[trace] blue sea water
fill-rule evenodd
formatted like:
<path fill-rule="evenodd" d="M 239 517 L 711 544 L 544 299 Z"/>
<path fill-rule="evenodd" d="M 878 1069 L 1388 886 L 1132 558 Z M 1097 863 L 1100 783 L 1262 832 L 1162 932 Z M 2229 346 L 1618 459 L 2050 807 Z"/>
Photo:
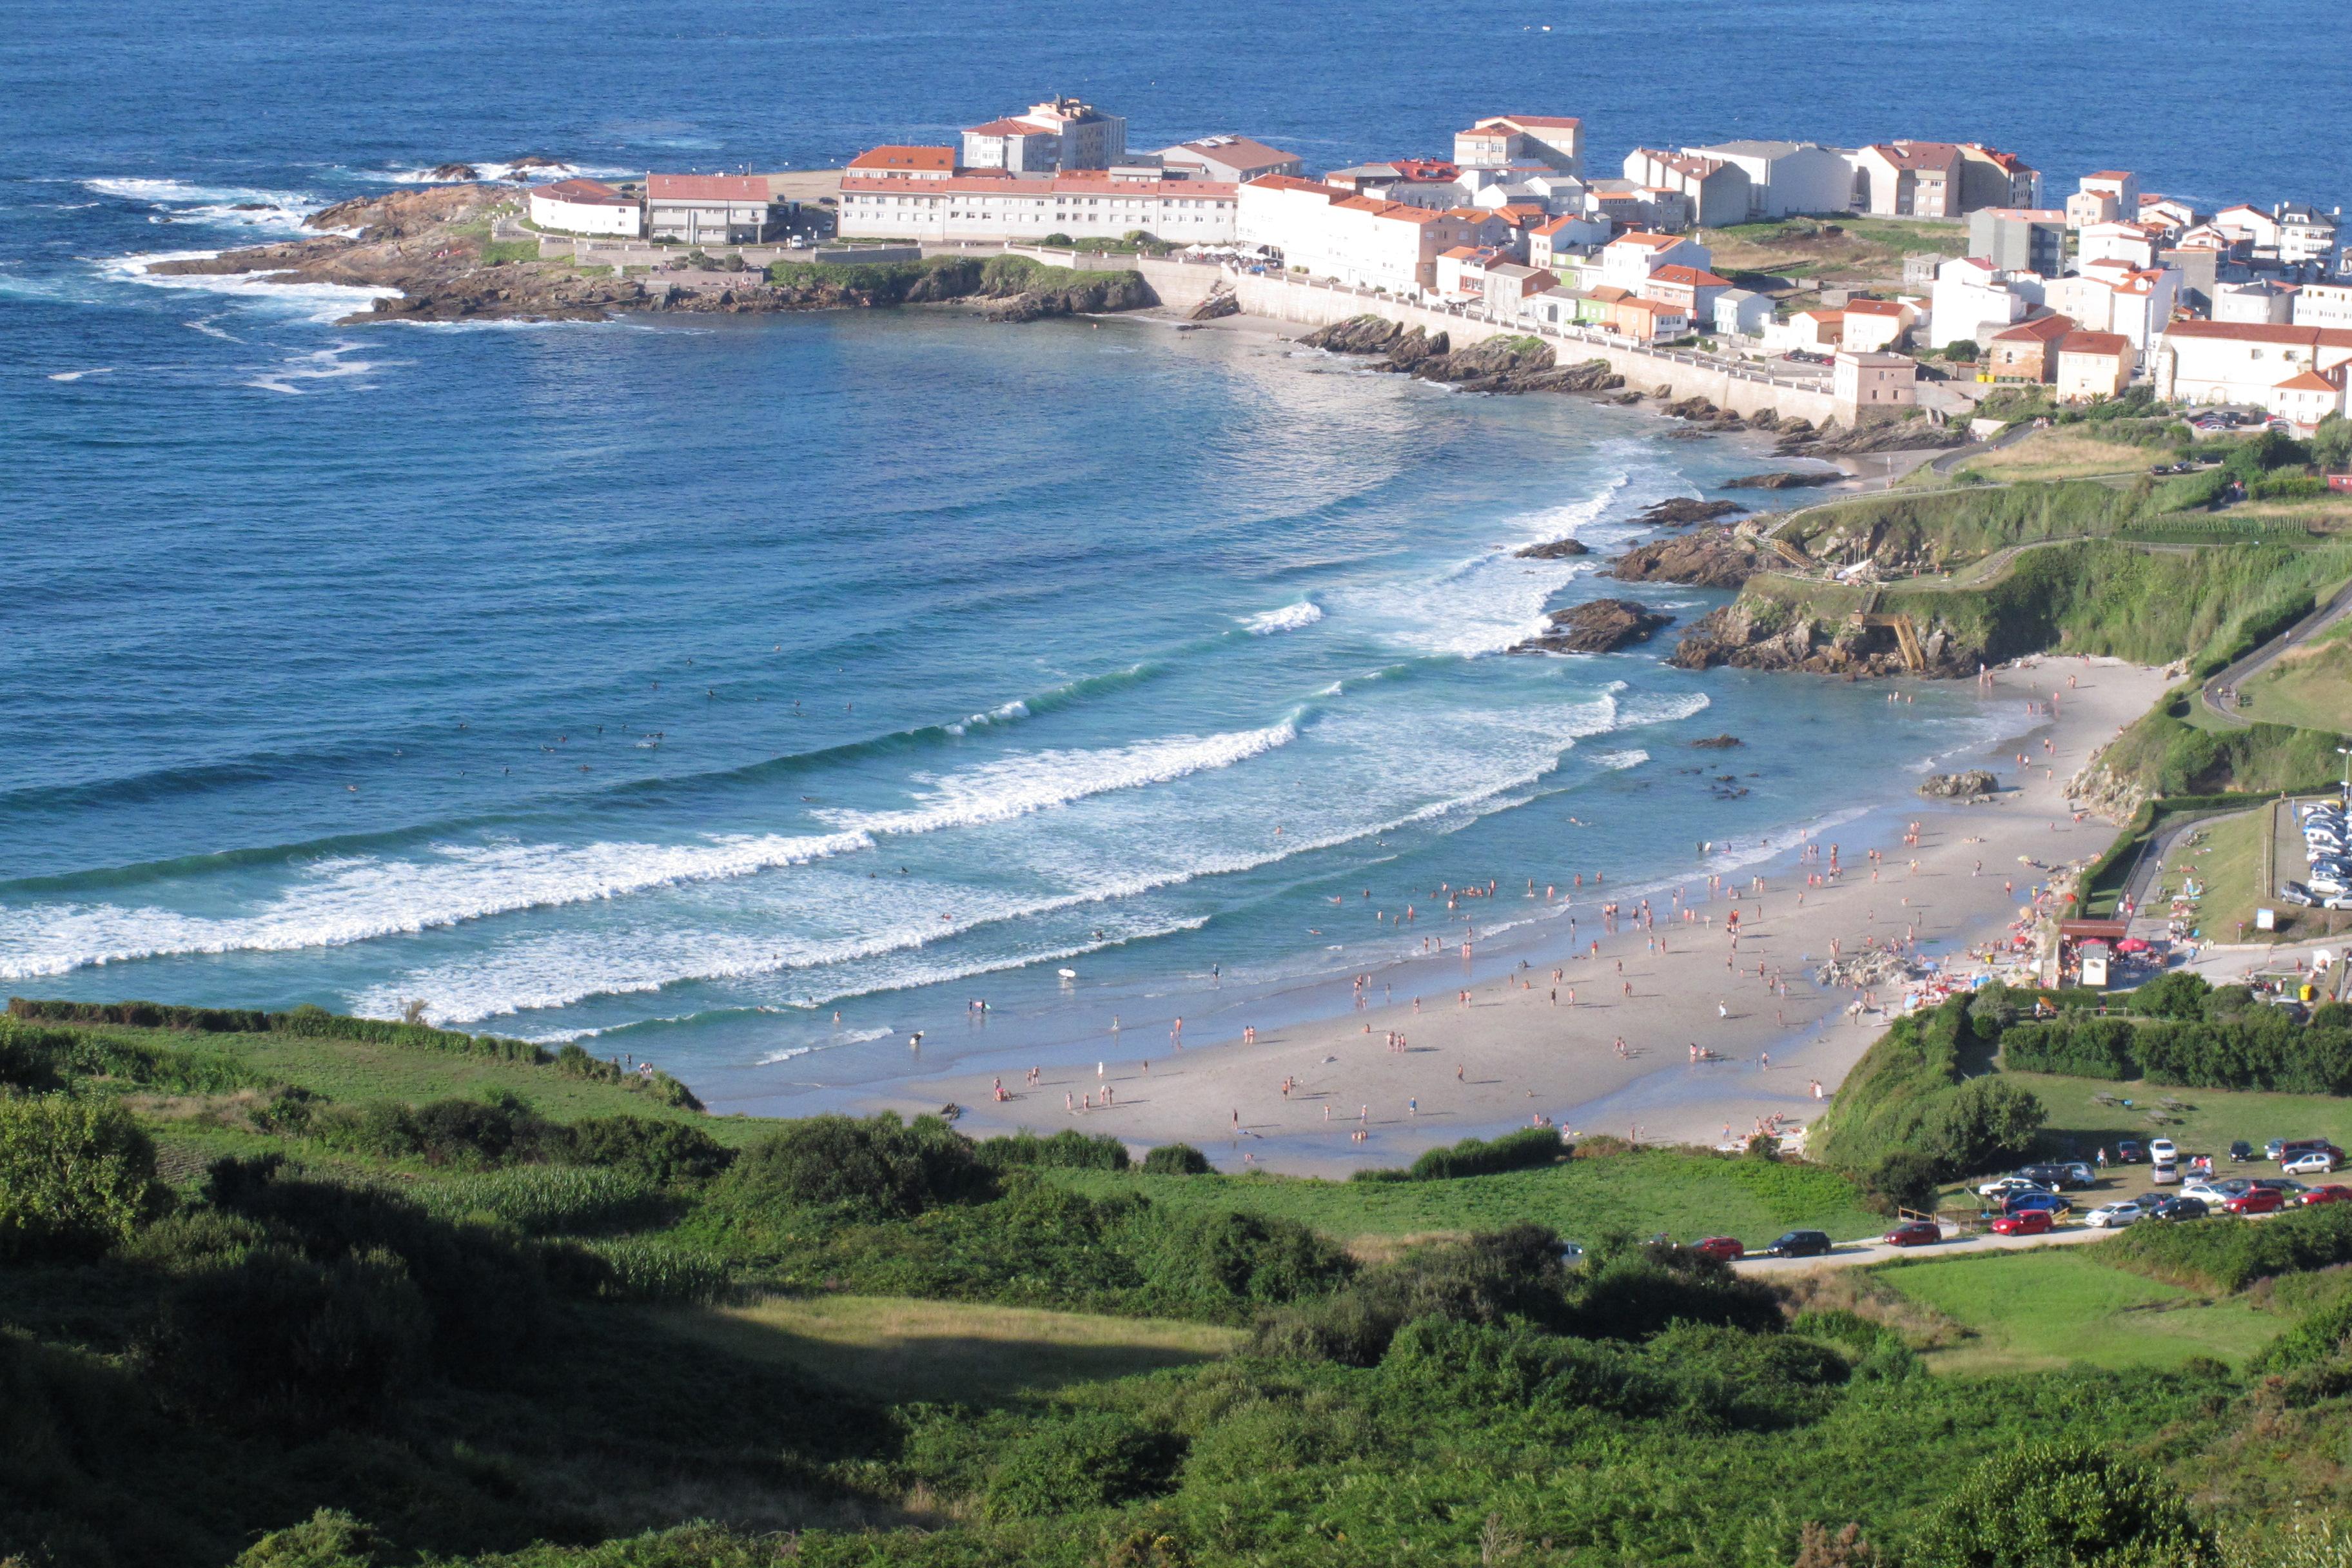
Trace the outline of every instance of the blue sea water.
<path fill-rule="evenodd" d="M 2114 165 L 2195 200 L 2336 198 L 2347 181 L 2326 135 L 2352 86 L 2341 8 L 2291 2 L 2217 39 L 2210 12 L 2181 5 L 1686 5 L 1664 17 L 1587 6 L 1164 7 L 1107 18 L 1089 7 L 527 6 L 182 7 L 128 0 L 95 32 L 88 8 L 11 3 L 0 18 L 0 981 L 16 993 L 396 1012 L 653 1058 L 730 1103 L 806 1104 L 906 1071 L 905 1035 L 925 1029 L 928 1071 L 978 1046 L 964 1005 L 987 996 L 993 1047 L 1098 1041 L 1105 1021 L 1245 1009 L 1259 1025 L 1333 1005 L 1333 977 L 1395 969 L 1420 943 L 1374 919 L 1444 882 L 1667 879 L 1731 864 L 1904 791 L 1918 768 L 1997 733 L 1971 692 L 1927 689 L 1896 708 L 1872 688 L 1664 667 L 1665 646 L 1599 659 L 1505 656 L 1547 609 L 1607 592 L 1592 561 L 1520 562 L 1514 548 L 1572 531 L 1605 554 L 1639 507 L 1763 466 L 1752 443 L 1674 441 L 1655 417 L 1570 398 L 1488 399 L 1369 375 L 1264 337 L 1122 321 L 995 327 L 954 311 L 520 327 L 345 327 L 352 291 L 141 276 L 126 258 L 289 237 L 304 214 L 446 161 L 552 153 L 588 169 L 814 165 L 880 140 L 923 140 L 1054 89 L 1128 112 L 1137 144 L 1241 128 L 1328 163 L 1439 147 L 1465 115 L 1500 109 L 1583 114 L 1603 162 L 1633 144 L 1741 135 L 1982 137 L 2062 175 Z M 1671 588 L 1639 595 L 1689 618 L 1720 596 Z M 1536 941 L 1541 900 L 1496 905 Z"/>

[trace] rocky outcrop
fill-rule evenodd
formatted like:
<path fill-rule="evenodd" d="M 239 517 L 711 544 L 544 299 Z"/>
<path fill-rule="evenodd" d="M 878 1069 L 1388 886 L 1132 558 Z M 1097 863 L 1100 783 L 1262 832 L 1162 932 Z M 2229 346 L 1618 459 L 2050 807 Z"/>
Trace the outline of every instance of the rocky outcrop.
<path fill-rule="evenodd" d="M 550 156 L 536 154 L 527 154 L 513 160 L 509 166 L 511 170 L 519 172 L 545 169 L 550 170 L 563 169 L 569 167 L 560 160 Z"/>
<path fill-rule="evenodd" d="M 1112 312 L 1146 308 L 1160 303 L 1159 298 L 1138 271 L 1083 273 L 1082 280 L 1056 288 L 1026 290 L 983 307 L 983 313 L 993 321 L 1022 322 L 1070 314 Z"/>
<path fill-rule="evenodd" d="M 1548 560 L 1569 558 L 1591 554 L 1590 547 L 1571 537 L 1528 546 L 1514 552 L 1516 559 Z"/>
<path fill-rule="evenodd" d="M 2111 769 L 2105 759 L 2108 747 L 2104 746 L 2093 753 L 2086 764 L 2067 781 L 2063 791 L 2072 806 L 2118 826 L 2132 820 L 2151 794 L 2145 781 Z"/>
<path fill-rule="evenodd" d="M 1550 614 L 1548 630 L 1512 647 L 1514 653 L 1609 653 L 1644 640 L 1673 618 L 1635 602 L 1619 599 L 1595 600 Z"/>
<path fill-rule="evenodd" d="M 1668 402 L 1661 411 L 1665 414 L 1713 430 L 1734 431 L 1748 428 L 1751 422 L 1736 413 L 1720 408 L 1703 396 L 1693 396 Z"/>
<path fill-rule="evenodd" d="M 1453 350 L 1447 331 L 1431 333 L 1420 326 L 1409 328 L 1378 316 L 1360 316 L 1317 330 L 1297 340 L 1302 346 L 1343 354 L 1379 357 L 1382 362 L 1377 368 L 1458 385 L 1466 391 L 1516 394 L 1537 392 L 1595 393 L 1614 391 L 1623 386 L 1623 380 L 1601 360 L 1564 366 L 1557 364 L 1552 346 L 1535 337 L 1495 335 L 1459 352 Z"/>
<path fill-rule="evenodd" d="M 1932 972 L 1923 961 L 1906 956 L 1887 947 L 1834 959 L 1818 967 L 1814 976 L 1816 984 L 1825 988 L 1850 991 L 1899 984 L 1926 977 Z"/>
<path fill-rule="evenodd" d="M 1659 540 L 1635 547 L 1612 564 L 1609 574 L 1625 582 L 1656 581 L 1735 590 L 1766 564 L 1762 551 L 1753 541 L 1727 530 L 1712 530 L 1678 538 Z"/>
<path fill-rule="evenodd" d="M 1997 776 L 1988 770 L 1975 769 L 1955 773 L 1928 775 L 1917 787 L 1917 793 L 1926 797 L 1969 800 L 1993 795 L 1999 790 Z"/>
<path fill-rule="evenodd" d="M 1738 738 L 1727 733 L 1713 737 L 1696 740 L 1690 742 L 1694 748 L 1725 750 L 1741 747 L 1745 743 Z"/>
<path fill-rule="evenodd" d="M 1924 417 L 1866 422 L 1852 429 L 1842 429 L 1832 421 L 1820 431 L 1793 434 L 1785 431 L 1775 450 L 1779 456 L 1826 458 L 1909 450 L 1946 448 L 1966 444 L 1970 438 L 1964 426 L 1937 425 Z"/>
<path fill-rule="evenodd" d="M 1824 619 L 1767 596 L 1747 595 L 1708 613 L 1693 625 L 1666 661 L 1681 668 L 1704 669 L 1717 666 L 1837 675 L 1854 679 L 1916 673 L 1946 679 L 1974 674 L 1982 659 L 1981 649 L 1962 647 L 1944 627 L 1931 625 L 1917 632 L 1925 669 L 1909 669 L 1895 628 L 1885 625 L 1865 625 L 1853 618 Z"/>
<path fill-rule="evenodd" d="M 1701 500 L 1691 498 L 1673 498 L 1647 507 L 1633 520 L 1638 524 L 1654 527 L 1694 525 L 1744 512 L 1748 509 L 1736 502 Z"/>
<path fill-rule="evenodd" d="M 1301 336 L 1297 341 L 1301 347 L 1344 354 L 1365 355 L 1387 353 L 1405 334 L 1402 326 L 1380 316 L 1363 315 L 1335 323 Z"/>
<path fill-rule="evenodd" d="M 1203 321 L 1221 319 L 1240 314 L 1241 309 L 1237 295 L 1230 282 L 1221 281 L 1213 287 L 1209 294 L 1188 313 L 1188 321 Z"/>
<path fill-rule="evenodd" d="M 1785 470 L 1740 477 L 1723 481 L 1719 488 L 1727 489 L 1782 489 L 1824 486 L 1841 481 L 1852 476 L 1837 470 L 1795 471 Z"/>
<path fill-rule="evenodd" d="M 436 182 L 452 183 L 473 183 L 480 180 L 480 174 L 472 164 L 462 163 L 447 163 L 436 166 L 428 172 L 429 178 Z"/>

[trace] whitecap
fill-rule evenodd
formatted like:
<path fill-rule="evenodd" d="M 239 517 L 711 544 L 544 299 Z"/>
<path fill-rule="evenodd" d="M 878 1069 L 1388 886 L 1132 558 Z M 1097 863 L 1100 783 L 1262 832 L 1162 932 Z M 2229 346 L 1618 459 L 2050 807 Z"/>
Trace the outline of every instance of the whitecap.
<path fill-rule="evenodd" d="M 115 367 L 97 367 L 84 370 L 51 374 L 46 378 L 54 382 L 73 383 L 87 377 L 112 374 Z"/>
<path fill-rule="evenodd" d="M 401 289 L 381 287 L 308 282 L 284 283 L 285 271 L 226 274 L 163 274 L 152 269 L 164 261 L 206 258 L 220 254 L 217 249 L 133 255 L 108 259 L 99 264 L 101 277 L 146 286 L 224 295 L 239 300 L 300 311 L 316 323 L 333 324 L 351 315 L 367 312 L 376 299 L 401 297 Z"/>
<path fill-rule="evenodd" d="M 1314 625 L 1325 617 L 1321 607 L 1309 599 L 1262 612 L 1246 619 L 1244 624 L 1252 636 L 1269 636 Z"/>

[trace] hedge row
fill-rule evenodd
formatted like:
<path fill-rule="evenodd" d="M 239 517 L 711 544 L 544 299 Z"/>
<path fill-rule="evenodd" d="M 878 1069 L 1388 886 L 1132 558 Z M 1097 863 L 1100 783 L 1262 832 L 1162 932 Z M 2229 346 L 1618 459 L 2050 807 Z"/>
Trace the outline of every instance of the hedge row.
<path fill-rule="evenodd" d="M 2251 1089 L 2326 1095 L 2352 1094 L 2352 1029 L 2299 1026 L 2275 1009 L 2257 1009 L 2233 1019 L 2198 1022 L 2141 1021 L 2121 1017 L 2072 1017 L 2013 1025 L 2002 1037 L 2004 1065 L 2011 1070 L 2214 1089 Z"/>

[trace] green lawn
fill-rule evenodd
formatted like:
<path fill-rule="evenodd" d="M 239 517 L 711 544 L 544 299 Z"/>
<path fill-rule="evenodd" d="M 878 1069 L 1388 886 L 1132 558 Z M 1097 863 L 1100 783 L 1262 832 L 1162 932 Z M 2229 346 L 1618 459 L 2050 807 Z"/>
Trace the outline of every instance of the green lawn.
<path fill-rule="evenodd" d="M 2231 1141 L 2242 1139 L 2259 1147 L 2271 1137 L 2327 1137 L 2340 1145 L 2352 1148 L 2352 1098 L 2175 1088 L 2041 1074 L 2004 1072 L 2003 1077 L 2037 1095 L 2049 1111 L 2043 1140 L 2053 1152 L 2071 1142 L 2082 1159 L 2122 1138 L 2169 1137 L 2187 1153 L 2214 1153 L 2219 1170 L 2228 1173 L 2226 1152 Z M 2108 1190 L 2134 1194 L 2146 1189 L 2146 1166 L 2109 1173 Z M 2165 1097 L 2179 1103 L 2161 1126 L 2148 1120 Z M 2113 1103 L 2100 1104 L 2095 1097 L 2104 1093 Z"/>
<path fill-rule="evenodd" d="M 2259 903 L 2277 905 L 2263 882 L 2263 838 L 2270 830 L 2272 812 L 2266 805 L 2192 827 L 2175 842 L 2158 888 L 2165 897 L 2151 895 L 2150 909 L 2167 908 L 2170 895 L 2180 894 L 2192 876 L 2204 889 L 2192 926 L 2208 940 L 2228 942 L 2265 940 L 2254 928 L 2253 908 Z"/>
<path fill-rule="evenodd" d="M 1926 1354 L 1929 1367 L 1946 1373 L 2013 1373 L 2082 1363 L 2112 1370 L 2173 1369 L 2200 1355 L 2238 1365 L 2291 1324 L 2289 1319 L 2243 1297 L 2210 1300 L 2195 1293 L 2118 1269 L 2100 1260 L 2100 1244 L 1897 1263 L 1873 1271 L 1883 1284 L 1962 1323 L 1974 1336 Z"/>
<path fill-rule="evenodd" d="M 1244 1210 L 1293 1219 L 1339 1238 L 1360 1243 L 1412 1236 L 1489 1230 L 1521 1221 L 1539 1222 L 1579 1242 L 1614 1229 L 1643 1236 L 1662 1233 L 1685 1242 L 1713 1235 L 1732 1235 L 1756 1248 L 1792 1227 L 1824 1228 L 1842 1239 L 1877 1233 L 1885 1221 L 1860 1206 L 1853 1184 L 1826 1168 L 1657 1150 L 1573 1162 L 1548 1169 L 1434 1182 L 1341 1183 L 1268 1175 L 1145 1176 L 1138 1173 L 1063 1172 L 1056 1176 L 1092 1195 L 1138 1190 L 1164 1204 Z"/>
<path fill-rule="evenodd" d="M 753 1305 L 665 1312 L 665 1324 L 688 1339 L 747 1359 L 788 1366 L 841 1389 L 888 1402 L 997 1402 L 1087 1382 L 1196 1363 L 1228 1354 L 1243 1337 L 1239 1330 L 1189 1322 L 883 1297 L 773 1298 Z"/>
<path fill-rule="evenodd" d="M 2336 624 L 2312 642 L 2294 649 L 2242 689 L 2254 700 L 2240 713 L 2255 721 L 2343 733 L 2352 731 L 2352 618 Z"/>

